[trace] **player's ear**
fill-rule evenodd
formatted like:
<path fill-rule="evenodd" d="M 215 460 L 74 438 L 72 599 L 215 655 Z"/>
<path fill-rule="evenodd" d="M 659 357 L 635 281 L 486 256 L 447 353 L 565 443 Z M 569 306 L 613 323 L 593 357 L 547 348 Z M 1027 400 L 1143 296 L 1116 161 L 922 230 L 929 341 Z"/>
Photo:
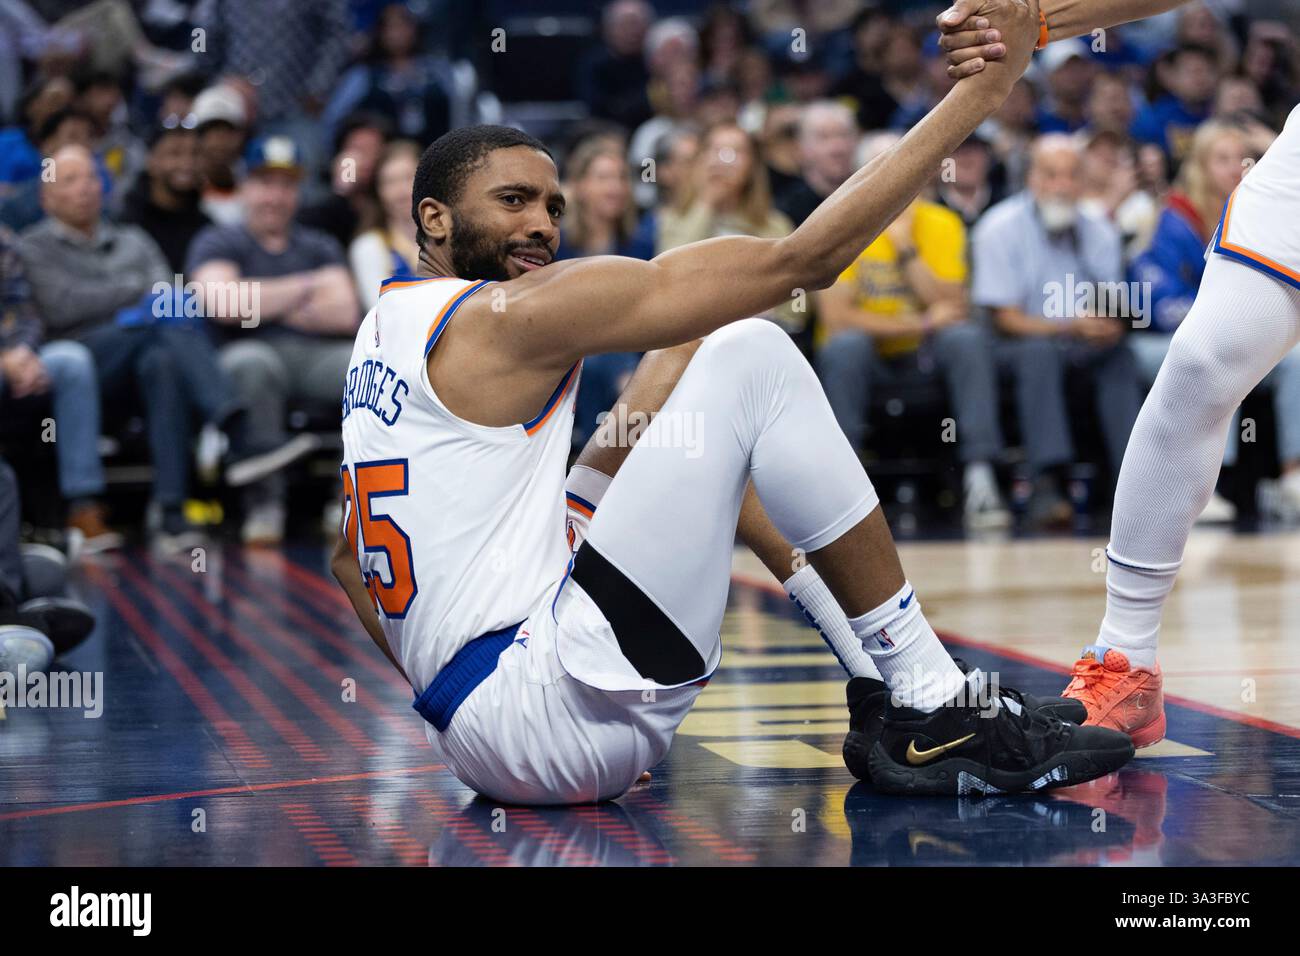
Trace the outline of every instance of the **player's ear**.
<path fill-rule="evenodd" d="M 449 237 L 452 221 L 449 207 L 435 199 L 426 197 L 422 199 L 417 207 L 421 225 L 425 234 L 435 243 L 440 244 Z"/>

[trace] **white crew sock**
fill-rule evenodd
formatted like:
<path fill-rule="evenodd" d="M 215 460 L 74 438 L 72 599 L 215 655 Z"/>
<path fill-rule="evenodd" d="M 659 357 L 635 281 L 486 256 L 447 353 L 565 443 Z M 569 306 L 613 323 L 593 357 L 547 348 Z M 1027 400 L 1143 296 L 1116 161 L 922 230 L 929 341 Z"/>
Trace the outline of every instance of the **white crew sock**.
<path fill-rule="evenodd" d="M 1115 649 L 1126 655 L 1132 667 L 1152 668 L 1155 664 L 1159 627 L 1163 606 L 1173 586 L 1181 562 L 1153 565 L 1142 565 L 1116 554 L 1107 547 L 1107 605 L 1097 641 L 1098 645 Z"/>
<path fill-rule="evenodd" d="M 880 680 L 882 676 L 849 623 L 842 609 L 812 565 L 805 565 L 793 574 L 783 585 L 787 594 L 819 632 L 848 674 Z"/>
<path fill-rule="evenodd" d="M 576 465 L 570 471 L 565 483 L 567 510 L 567 529 L 571 551 L 575 552 L 586 538 L 594 512 L 612 481 L 612 477 L 588 466 Z"/>
<path fill-rule="evenodd" d="M 911 584 L 906 581 L 898 592 L 878 607 L 848 622 L 881 673 L 897 704 L 928 712 L 936 709 L 955 696 L 965 678 L 942 645 L 921 611 L 919 601 Z"/>

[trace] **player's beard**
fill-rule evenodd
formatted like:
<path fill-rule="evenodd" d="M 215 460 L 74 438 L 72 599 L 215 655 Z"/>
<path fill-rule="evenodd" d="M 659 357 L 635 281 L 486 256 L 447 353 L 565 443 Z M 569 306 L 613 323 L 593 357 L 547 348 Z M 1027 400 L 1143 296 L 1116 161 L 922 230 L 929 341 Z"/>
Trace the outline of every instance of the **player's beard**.
<path fill-rule="evenodd" d="M 453 270 L 458 277 L 466 279 L 502 281 L 511 279 L 507 266 L 507 258 L 514 245 L 500 245 L 467 219 L 452 217 L 452 243 L 451 254 Z"/>

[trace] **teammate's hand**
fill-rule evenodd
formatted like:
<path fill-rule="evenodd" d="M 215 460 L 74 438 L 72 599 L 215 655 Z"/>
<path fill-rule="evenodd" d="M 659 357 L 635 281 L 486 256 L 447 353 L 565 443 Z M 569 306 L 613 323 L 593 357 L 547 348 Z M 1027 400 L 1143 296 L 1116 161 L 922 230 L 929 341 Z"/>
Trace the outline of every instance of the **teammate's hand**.
<path fill-rule="evenodd" d="M 1039 20 L 1037 0 L 954 0 L 952 6 L 937 17 L 937 24 L 941 33 L 939 46 L 947 52 L 948 74 L 951 79 L 961 79 L 983 71 L 988 62 L 1002 60 L 1007 57 L 1008 49 L 1007 40 L 1016 39 L 1007 33 L 998 16 L 1001 9 L 1010 6 L 1025 8 L 1017 13 L 1029 12 L 1033 31 L 1032 42 L 1025 54 L 1024 66 L 1019 67 L 1017 75 L 1027 66 L 1029 56 L 1037 44 Z"/>

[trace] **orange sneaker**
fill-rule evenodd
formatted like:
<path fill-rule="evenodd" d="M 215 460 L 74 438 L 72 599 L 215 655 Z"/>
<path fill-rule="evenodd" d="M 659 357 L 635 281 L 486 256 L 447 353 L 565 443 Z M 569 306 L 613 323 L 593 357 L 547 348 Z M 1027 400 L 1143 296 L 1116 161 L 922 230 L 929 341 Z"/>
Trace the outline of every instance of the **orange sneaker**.
<path fill-rule="evenodd" d="M 1080 701 L 1088 710 L 1086 725 L 1102 726 L 1129 734 L 1136 748 L 1149 747 L 1164 738 L 1166 727 L 1162 689 L 1162 676 L 1158 663 L 1152 668 L 1133 668 L 1124 654 L 1115 649 L 1092 645 L 1085 648 L 1072 670 L 1072 679 L 1062 695 Z"/>

